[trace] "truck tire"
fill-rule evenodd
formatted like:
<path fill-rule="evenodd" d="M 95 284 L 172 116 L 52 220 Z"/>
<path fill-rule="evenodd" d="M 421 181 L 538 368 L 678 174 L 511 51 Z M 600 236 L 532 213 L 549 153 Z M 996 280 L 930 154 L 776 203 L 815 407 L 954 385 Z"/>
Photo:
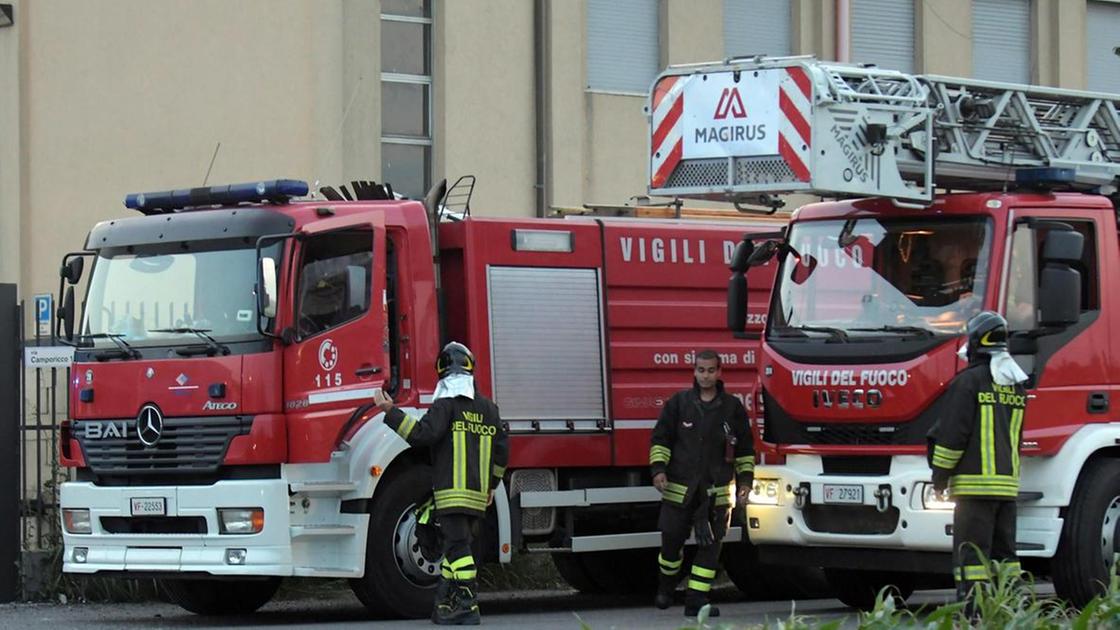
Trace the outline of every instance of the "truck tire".
<path fill-rule="evenodd" d="M 1097 594 L 1104 593 L 1109 583 L 1114 561 L 1113 554 L 1120 551 L 1120 538 L 1117 531 L 1120 526 L 1120 460 L 1098 459 L 1088 463 L 1077 482 L 1052 564 L 1052 575 L 1056 593 L 1078 607 L 1084 606 Z"/>
<path fill-rule="evenodd" d="M 823 571 L 836 598 L 846 605 L 861 610 L 868 611 L 874 608 L 877 596 L 884 587 L 891 586 L 895 597 L 896 606 L 901 607 L 914 590 L 915 576 L 907 573 L 828 568 Z"/>
<path fill-rule="evenodd" d="M 411 465 L 384 481 L 369 506 L 370 518 L 366 549 L 365 573 L 363 577 L 350 580 L 351 589 L 372 615 L 408 618 L 427 618 L 432 610 L 435 588 L 439 575 L 439 559 L 428 559 L 423 557 L 414 533 L 415 521 L 412 511 L 432 490 L 432 469 L 426 465 Z"/>
<path fill-rule="evenodd" d="M 191 612 L 202 615 L 231 615 L 246 614 L 256 611 L 271 599 L 280 586 L 281 577 L 254 580 L 209 580 L 205 579 L 161 580 L 159 584 L 172 602 Z"/>
<path fill-rule="evenodd" d="M 731 581 L 747 598 L 755 600 L 804 599 L 832 597 L 832 593 L 822 570 L 817 567 L 783 566 L 760 563 L 756 548 L 746 541 L 725 544 L 721 556 L 721 563 Z"/>
<path fill-rule="evenodd" d="M 601 589 L 598 584 L 592 577 L 583 562 L 582 554 L 577 554 L 569 552 L 556 552 L 551 554 L 552 561 L 557 571 L 567 584 L 581 593 L 600 593 Z"/>

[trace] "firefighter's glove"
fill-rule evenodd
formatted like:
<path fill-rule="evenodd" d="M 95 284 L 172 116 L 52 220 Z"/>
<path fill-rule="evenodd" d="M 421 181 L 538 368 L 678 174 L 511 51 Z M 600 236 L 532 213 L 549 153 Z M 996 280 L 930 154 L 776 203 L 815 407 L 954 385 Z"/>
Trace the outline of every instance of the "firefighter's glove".
<path fill-rule="evenodd" d="M 949 484 L 950 471 L 936 467 L 934 467 L 932 471 L 932 484 L 935 490 L 940 493 L 947 489 Z"/>
<path fill-rule="evenodd" d="M 702 511 L 697 511 L 694 521 L 694 534 L 697 545 L 701 547 L 707 547 L 715 544 L 714 534 L 708 517 L 707 510 Z"/>

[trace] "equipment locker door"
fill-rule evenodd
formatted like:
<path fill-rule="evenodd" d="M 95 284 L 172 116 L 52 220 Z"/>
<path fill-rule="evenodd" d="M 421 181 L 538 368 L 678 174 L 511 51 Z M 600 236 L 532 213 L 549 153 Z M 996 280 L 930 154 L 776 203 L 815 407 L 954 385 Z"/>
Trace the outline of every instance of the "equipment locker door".
<path fill-rule="evenodd" d="M 284 350 L 284 401 L 289 417 L 288 430 L 290 462 L 305 461 L 303 453 L 324 453 L 329 451 L 340 427 L 357 406 L 371 399 L 386 377 L 389 364 L 385 288 L 386 235 L 383 217 L 372 218 L 341 217 L 320 222 L 304 230 L 299 242 L 292 282 L 292 331 L 294 339 Z"/>

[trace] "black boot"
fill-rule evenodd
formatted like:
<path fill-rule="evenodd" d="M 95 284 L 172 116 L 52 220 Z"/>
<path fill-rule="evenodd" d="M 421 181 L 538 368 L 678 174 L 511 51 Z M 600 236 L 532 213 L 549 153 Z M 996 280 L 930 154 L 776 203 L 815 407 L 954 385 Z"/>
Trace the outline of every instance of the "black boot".
<path fill-rule="evenodd" d="M 696 617 L 704 606 L 709 604 L 709 599 L 706 593 L 701 593 L 690 588 L 685 599 L 684 615 L 687 617 Z M 709 606 L 708 618 L 712 618 L 720 616 L 719 608 L 715 606 Z"/>
<path fill-rule="evenodd" d="M 475 581 L 455 581 L 450 584 L 449 602 L 442 605 L 438 602 L 434 611 L 432 621 L 438 625 L 479 625 L 481 621 L 476 595 Z"/>
<path fill-rule="evenodd" d="M 673 596 L 679 579 L 679 575 L 667 575 L 662 572 L 659 576 L 659 582 L 657 592 L 655 598 L 655 606 L 659 609 L 666 609 L 672 605 L 673 601 Z"/>
<path fill-rule="evenodd" d="M 441 624 L 441 610 L 444 614 L 452 608 L 452 604 L 451 600 L 452 590 L 451 582 L 441 576 L 438 581 L 434 601 L 433 611 L 431 617 L 431 621 L 436 624 Z"/>

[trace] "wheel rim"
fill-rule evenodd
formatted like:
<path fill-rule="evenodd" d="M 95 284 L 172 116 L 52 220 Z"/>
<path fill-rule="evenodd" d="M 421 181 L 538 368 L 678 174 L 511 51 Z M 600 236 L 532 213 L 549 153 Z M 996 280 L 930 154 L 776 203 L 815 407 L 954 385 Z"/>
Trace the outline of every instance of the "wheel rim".
<path fill-rule="evenodd" d="M 414 512 L 415 504 L 411 504 L 402 514 L 397 522 L 394 532 L 394 555 L 398 569 L 404 578 L 415 585 L 421 587 L 432 587 L 438 579 L 440 558 L 433 562 L 428 560 L 422 553 L 416 532 L 417 524 Z"/>
<path fill-rule="evenodd" d="M 1116 534 L 1120 528 L 1120 495 L 1113 498 L 1105 512 L 1103 520 L 1101 533 L 1102 557 L 1106 568 L 1110 573 L 1116 561 L 1118 551 L 1116 545 L 1120 537 Z"/>

